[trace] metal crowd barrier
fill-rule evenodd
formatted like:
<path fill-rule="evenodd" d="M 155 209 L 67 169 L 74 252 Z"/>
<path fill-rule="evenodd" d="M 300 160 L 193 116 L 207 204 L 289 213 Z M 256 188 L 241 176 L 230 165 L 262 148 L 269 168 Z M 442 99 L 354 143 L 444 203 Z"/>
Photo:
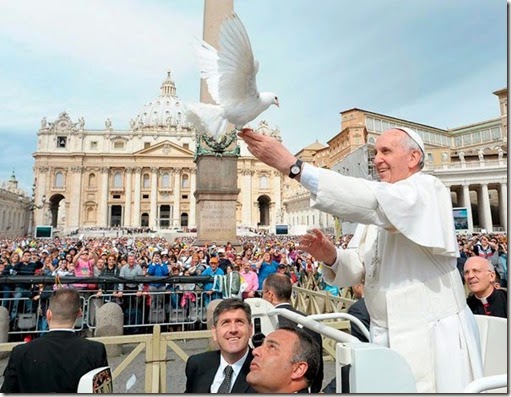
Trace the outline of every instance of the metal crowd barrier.
<path fill-rule="evenodd" d="M 27 287 L 25 294 L 32 295 L 31 285 L 35 284 L 52 285 L 58 285 L 62 288 L 72 288 L 72 284 L 93 284 L 97 285 L 128 284 L 142 284 L 146 286 L 153 284 L 167 284 L 171 289 L 148 290 L 145 288 L 141 296 L 137 296 L 137 291 L 124 289 L 122 297 L 117 297 L 113 292 L 97 295 L 98 290 L 78 289 L 82 300 L 82 315 L 77 321 L 75 330 L 96 330 L 96 311 L 106 302 L 113 302 L 119 304 L 123 310 L 124 320 L 123 326 L 125 330 L 130 329 L 129 333 L 146 332 L 148 327 L 158 324 L 164 326 L 181 326 L 183 331 L 185 326 L 199 324 L 202 328 L 207 322 L 206 313 L 209 302 L 214 299 L 223 297 L 217 292 L 210 296 L 198 286 L 193 290 L 173 290 L 172 285 L 189 283 L 198 284 L 212 282 L 214 277 L 206 276 L 172 276 L 164 277 L 142 276 L 129 279 L 110 275 L 95 277 L 84 277 L 66 276 L 58 279 L 52 276 L 7 276 L 0 276 L 0 304 L 7 308 L 11 317 L 9 334 L 43 333 L 48 329 L 45 320 L 45 314 L 37 311 L 37 301 L 32 301 L 32 308 L 26 304 L 32 298 L 24 297 L 18 299 L 14 298 L 15 287 L 22 285 Z M 17 301 L 17 310 L 14 315 L 12 310 L 16 305 Z M 19 327 L 20 319 L 23 327 Z"/>
<path fill-rule="evenodd" d="M 8 334 L 11 335 L 42 333 L 48 332 L 48 328 L 46 320 L 46 313 L 43 313 L 39 308 L 38 302 L 26 297 L 20 298 L 0 298 L 0 305 L 6 308 L 9 313 L 10 325 Z M 74 329 L 81 332 L 84 328 L 85 322 L 82 317 L 77 319 Z M 82 313 L 86 313 L 87 309 L 85 296 L 81 296 Z M 16 312 L 13 311 L 16 300 L 18 304 Z M 32 302 L 32 307 L 27 303 Z"/>
<path fill-rule="evenodd" d="M 87 300 L 87 313 L 85 317 L 87 322 L 87 327 L 92 330 L 96 328 L 95 313 L 105 302 L 112 302 L 120 305 L 123 310 L 124 318 L 124 328 L 134 328 L 150 326 L 155 324 L 171 326 L 178 325 L 191 325 L 198 322 L 202 323 L 206 323 L 206 312 L 204 293 L 199 290 L 192 291 L 144 291 L 141 296 L 137 296 L 137 291 L 123 292 L 122 297 L 118 297 L 113 294 L 104 294 L 100 297 L 93 295 L 89 296 Z"/>
<path fill-rule="evenodd" d="M 76 320 L 75 331 L 81 331 L 85 329 L 93 330 L 97 329 L 96 318 L 96 312 L 104 304 L 108 302 L 119 304 L 123 311 L 123 328 L 135 330 L 135 333 L 147 331 L 142 327 L 148 327 L 158 324 L 162 326 L 181 326 L 184 331 L 184 326 L 198 324 L 203 325 L 207 323 L 206 313 L 207 309 L 207 295 L 201 288 L 191 291 L 143 291 L 139 297 L 136 291 L 123 291 L 122 297 L 117 297 L 114 293 L 97 295 L 98 290 L 78 290 L 82 303 L 82 316 Z M 9 313 L 10 319 L 9 335 L 26 334 L 41 334 L 48 331 L 45 314 L 39 307 L 38 302 L 26 297 L 18 298 L 0 298 L 0 305 L 4 306 Z M 17 301 L 17 309 L 13 312 Z"/>

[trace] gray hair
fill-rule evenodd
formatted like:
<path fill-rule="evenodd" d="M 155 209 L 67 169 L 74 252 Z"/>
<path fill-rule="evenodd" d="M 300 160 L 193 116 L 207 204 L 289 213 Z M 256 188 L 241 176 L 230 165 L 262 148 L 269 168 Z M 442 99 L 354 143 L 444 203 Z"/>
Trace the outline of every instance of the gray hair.
<path fill-rule="evenodd" d="M 420 147 L 416 141 L 405 132 L 405 133 L 401 141 L 401 142 L 406 149 L 411 150 L 409 151 L 415 150 L 419 151 L 421 153 L 421 157 L 419 163 L 419 169 L 423 169 L 423 168 L 425 164 L 425 154 Z"/>

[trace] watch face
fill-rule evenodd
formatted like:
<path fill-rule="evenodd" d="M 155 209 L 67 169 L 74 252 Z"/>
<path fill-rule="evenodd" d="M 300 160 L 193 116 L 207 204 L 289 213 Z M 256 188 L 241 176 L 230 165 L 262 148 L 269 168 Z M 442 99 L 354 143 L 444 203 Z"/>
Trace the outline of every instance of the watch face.
<path fill-rule="evenodd" d="M 291 168 L 291 172 L 296 175 L 300 173 L 300 167 L 296 165 L 295 165 Z"/>

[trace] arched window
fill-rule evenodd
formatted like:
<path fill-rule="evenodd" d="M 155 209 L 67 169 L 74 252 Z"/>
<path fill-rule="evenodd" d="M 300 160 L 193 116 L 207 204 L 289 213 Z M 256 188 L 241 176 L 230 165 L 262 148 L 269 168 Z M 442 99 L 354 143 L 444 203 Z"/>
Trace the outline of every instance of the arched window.
<path fill-rule="evenodd" d="M 113 187 L 116 188 L 122 188 L 123 184 L 122 175 L 120 171 L 116 171 L 114 174 L 113 179 Z"/>
<path fill-rule="evenodd" d="M 183 174 L 182 176 L 181 185 L 182 188 L 188 188 L 189 186 L 189 176 L 187 174 Z"/>
<path fill-rule="evenodd" d="M 169 173 L 163 173 L 162 178 L 162 188 L 169 188 L 170 186 L 170 177 Z"/>
<path fill-rule="evenodd" d="M 268 177 L 265 175 L 264 175 L 260 177 L 260 183 L 259 185 L 260 189 L 268 189 L 269 185 Z"/>
<path fill-rule="evenodd" d="M 90 173 L 88 179 L 88 187 L 93 188 L 91 187 L 96 187 L 96 177 L 94 173 Z"/>
<path fill-rule="evenodd" d="M 55 175 L 55 187 L 58 188 L 63 188 L 64 186 L 64 175 L 61 171 L 57 171 Z"/>
<path fill-rule="evenodd" d="M 143 188 L 149 188 L 150 186 L 150 177 L 148 173 L 144 173 L 146 174 L 143 174 Z"/>

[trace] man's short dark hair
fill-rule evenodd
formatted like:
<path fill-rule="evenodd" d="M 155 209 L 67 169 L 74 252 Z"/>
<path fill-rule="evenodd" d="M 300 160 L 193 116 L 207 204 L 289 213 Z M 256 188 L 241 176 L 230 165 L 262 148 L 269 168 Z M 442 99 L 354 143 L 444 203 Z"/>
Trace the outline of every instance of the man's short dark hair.
<path fill-rule="evenodd" d="M 245 312 L 247 319 L 250 324 L 251 320 L 251 309 L 249 305 L 241 300 L 233 298 L 228 298 L 230 299 L 225 299 L 220 302 L 215 308 L 213 314 L 213 325 L 216 326 L 219 318 L 221 314 L 227 311 L 231 311 L 239 309 L 243 310 Z"/>
<path fill-rule="evenodd" d="M 60 322 L 75 321 L 78 316 L 81 306 L 80 295 L 74 288 L 63 288 L 55 291 L 50 299 L 49 308 L 52 313 L 52 318 Z"/>
<path fill-rule="evenodd" d="M 291 281 L 289 277 L 283 274 L 276 273 L 272 273 L 265 278 L 263 285 L 263 287 L 267 288 L 272 290 L 279 301 L 284 301 L 288 302 L 291 300 L 292 290 L 292 285 Z"/>
<path fill-rule="evenodd" d="M 293 349 L 294 354 L 291 358 L 291 363 L 304 362 L 308 363 L 308 368 L 305 374 L 305 377 L 309 387 L 317 377 L 319 370 L 322 352 L 320 347 L 312 337 L 311 335 L 304 330 L 298 327 L 292 327 L 284 326 L 277 329 L 293 332 L 298 336 L 298 340 Z"/>

